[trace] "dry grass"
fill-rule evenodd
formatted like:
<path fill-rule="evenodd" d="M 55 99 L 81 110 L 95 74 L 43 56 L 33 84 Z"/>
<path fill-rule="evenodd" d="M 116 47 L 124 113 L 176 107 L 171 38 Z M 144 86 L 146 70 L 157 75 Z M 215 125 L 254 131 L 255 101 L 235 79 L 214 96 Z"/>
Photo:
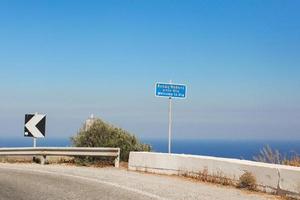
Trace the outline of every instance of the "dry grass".
<path fill-rule="evenodd" d="M 277 150 L 274 150 L 268 145 L 261 149 L 259 155 L 253 157 L 253 158 L 255 161 L 268 163 L 277 164 L 288 165 L 293 166 L 300 167 L 300 155 L 295 152 L 291 153 L 293 154 L 289 156 L 284 155 Z"/>
<path fill-rule="evenodd" d="M 252 175 L 253 174 L 249 172 L 245 172 L 239 179 L 238 188 L 244 188 L 250 190 L 256 190 L 257 183 L 256 182 L 256 178 Z"/>
<path fill-rule="evenodd" d="M 73 165 L 80 166 L 97 167 L 101 168 L 105 167 L 109 167 L 113 165 L 112 162 L 108 161 L 102 161 L 86 163 L 77 162 L 77 159 L 73 157 L 63 156 L 48 156 L 47 159 L 46 164 L 58 164 Z M 40 157 L 36 156 L 34 160 L 33 157 L 33 156 L 2 156 L 4 157 L 0 157 L 0 162 L 5 163 L 40 163 Z"/>
<path fill-rule="evenodd" d="M 225 176 L 220 172 L 216 173 L 217 174 L 210 175 L 207 168 L 203 169 L 205 170 L 198 172 L 200 173 L 194 174 L 196 173 L 190 173 L 186 172 L 182 174 L 181 175 L 185 177 L 192 178 L 196 180 L 198 180 L 202 182 L 206 182 L 210 183 L 223 185 L 226 186 L 235 186 L 234 182 L 230 179 Z"/>
<path fill-rule="evenodd" d="M 298 167 L 300 167 L 300 156 L 298 155 L 293 155 L 292 157 L 288 159 L 284 159 L 282 163 L 282 164 L 287 165 Z"/>
<path fill-rule="evenodd" d="M 5 163 L 32 163 L 33 161 L 33 157 L 31 156 L 22 157 L 14 156 L 13 157 L 1 156 L 0 158 L 0 162 Z"/>
<path fill-rule="evenodd" d="M 198 179 L 199 179 L 204 182 L 209 182 L 217 184 L 226 185 L 234 185 L 234 184 L 231 179 L 227 178 L 226 176 L 221 173 L 223 172 L 217 172 L 217 173 L 213 175 L 209 175 L 208 173 L 208 169 L 206 167 L 203 171 L 198 174 Z"/>

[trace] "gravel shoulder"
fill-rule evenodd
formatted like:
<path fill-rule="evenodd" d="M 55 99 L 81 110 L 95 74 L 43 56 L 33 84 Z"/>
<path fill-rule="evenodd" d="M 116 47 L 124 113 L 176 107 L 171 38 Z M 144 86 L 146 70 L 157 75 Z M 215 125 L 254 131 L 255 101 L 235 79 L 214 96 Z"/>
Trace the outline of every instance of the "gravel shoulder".
<path fill-rule="evenodd" d="M 111 167 L 105 168 L 79 167 L 75 166 L 55 165 L 21 164 L 16 164 L 0 163 L 0 199 L 9 199 L 10 191 L 14 191 L 14 187 L 17 188 L 23 184 L 26 184 L 26 180 L 32 180 L 33 183 L 36 183 L 36 191 L 40 186 L 43 190 L 43 185 L 47 185 L 47 190 L 42 192 L 38 192 L 39 196 L 46 195 L 47 191 L 54 193 L 66 195 L 64 199 L 81 199 L 82 195 L 87 195 L 85 199 L 98 199 L 105 191 L 108 198 L 99 198 L 101 199 L 141 199 L 184 200 L 222 200 L 226 199 L 231 200 L 271 200 L 280 199 L 275 196 L 244 191 L 229 187 L 221 186 L 193 181 L 183 178 L 134 172 L 123 169 L 119 169 Z M 30 190 L 25 190 L 20 191 L 26 196 L 31 195 Z M 9 187 L 5 185 L 7 181 L 10 183 Z M 90 197 L 88 191 L 92 191 Z"/>

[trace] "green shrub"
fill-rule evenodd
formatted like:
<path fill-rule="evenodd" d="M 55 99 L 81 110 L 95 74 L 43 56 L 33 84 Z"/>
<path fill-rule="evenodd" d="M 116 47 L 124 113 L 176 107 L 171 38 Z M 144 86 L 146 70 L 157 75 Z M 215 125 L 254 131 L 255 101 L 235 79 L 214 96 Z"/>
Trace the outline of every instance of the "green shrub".
<path fill-rule="evenodd" d="M 83 128 L 80 129 L 76 136 L 71 137 L 72 145 L 78 147 L 117 147 L 121 149 L 120 159 L 123 161 L 128 161 L 130 151 L 151 151 L 151 146 L 146 144 L 141 143 L 135 136 L 124 130 L 116 127 L 105 122 L 97 118 L 93 123 L 90 128 L 86 130 Z M 96 160 L 96 158 L 88 157 L 84 158 L 80 158 L 83 159 L 87 162 Z"/>
<path fill-rule="evenodd" d="M 245 172 L 239 179 L 238 187 L 241 188 L 243 188 L 251 190 L 255 190 L 256 188 L 256 178 L 252 175 L 253 174 L 249 172 Z"/>

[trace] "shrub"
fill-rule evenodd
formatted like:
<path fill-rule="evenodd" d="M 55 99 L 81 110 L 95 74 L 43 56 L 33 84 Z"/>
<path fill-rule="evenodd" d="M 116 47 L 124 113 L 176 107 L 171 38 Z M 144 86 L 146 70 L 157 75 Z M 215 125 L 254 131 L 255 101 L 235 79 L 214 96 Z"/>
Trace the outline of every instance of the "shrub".
<path fill-rule="evenodd" d="M 90 127 L 86 131 L 83 126 L 79 131 L 75 137 L 71 137 L 72 145 L 78 147 L 117 147 L 121 149 L 120 159 L 123 161 L 128 161 L 130 151 L 151 151 L 151 146 L 146 144 L 142 144 L 135 136 L 124 130 L 116 127 L 105 122 L 100 119 L 96 119 Z M 84 159 L 85 162 L 94 161 L 97 159 L 90 157 L 81 158 L 82 161 Z"/>
<path fill-rule="evenodd" d="M 249 172 L 245 172 L 239 179 L 238 187 L 241 188 L 243 188 L 251 190 L 255 190 L 256 188 L 256 178 L 252 175 L 253 174 Z"/>

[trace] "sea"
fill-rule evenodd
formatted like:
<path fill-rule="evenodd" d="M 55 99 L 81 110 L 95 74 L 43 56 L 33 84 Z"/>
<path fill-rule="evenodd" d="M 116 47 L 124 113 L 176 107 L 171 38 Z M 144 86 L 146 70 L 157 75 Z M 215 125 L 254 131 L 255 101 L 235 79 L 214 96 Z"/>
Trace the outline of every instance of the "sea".
<path fill-rule="evenodd" d="M 267 145 L 268 145 L 273 149 L 277 149 L 282 154 L 288 157 L 296 154 L 299 155 L 300 153 L 300 140 L 287 141 L 271 140 L 229 140 L 207 139 L 177 139 L 172 141 L 172 153 L 183 154 L 201 155 L 210 156 L 242 159 L 249 160 L 253 160 L 253 157 L 259 154 L 261 149 Z M 0 138 L 0 147 L 32 147 L 32 138 L 12 138 L 6 139 Z M 42 139 L 37 139 L 37 146 L 46 147 L 44 146 L 63 147 L 67 147 L 72 145 L 69 138 L 46 138 Z M 155 152 L 168 152 L 168 139 L 142 139 L 142 142 L 150 144 Z"/>

